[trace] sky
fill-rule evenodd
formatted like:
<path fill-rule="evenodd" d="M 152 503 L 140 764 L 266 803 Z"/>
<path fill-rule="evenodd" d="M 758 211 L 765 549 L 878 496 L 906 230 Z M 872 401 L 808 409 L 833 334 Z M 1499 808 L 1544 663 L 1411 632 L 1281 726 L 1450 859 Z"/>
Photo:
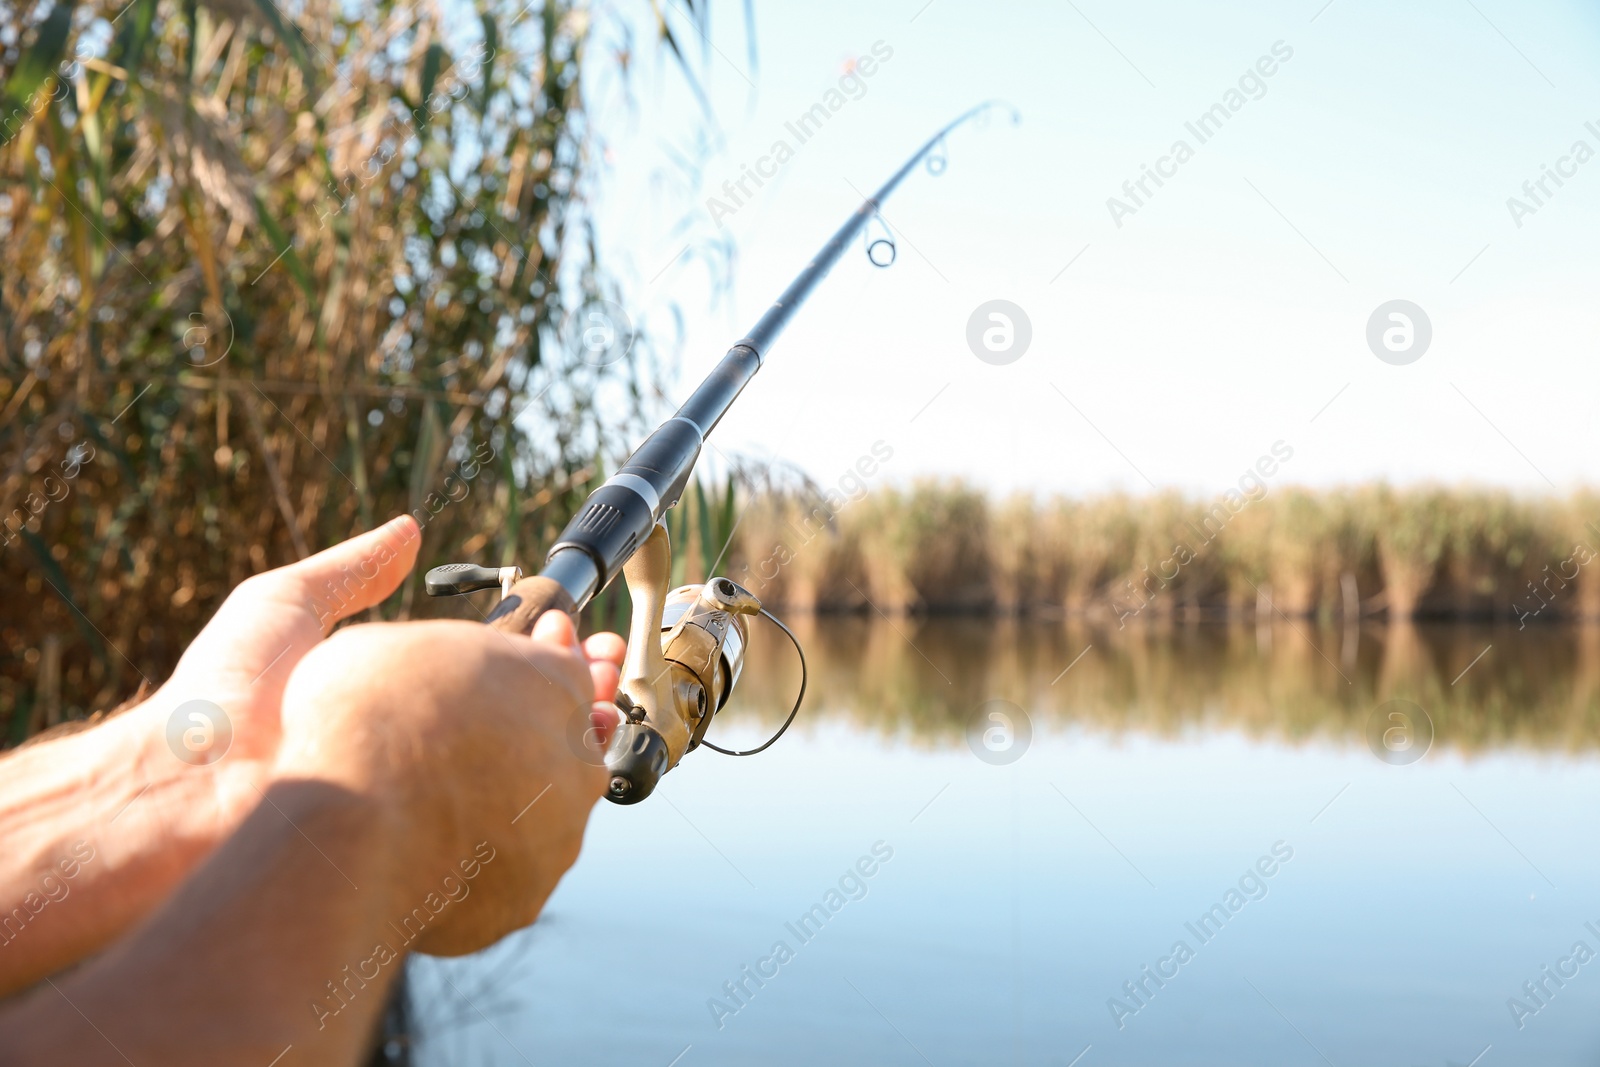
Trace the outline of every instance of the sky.
<path fill-rule="evenodd" d="M 1022 117 L 968 125 L 948 137 L 942 174 L 915 173 L 882 210 L 897 242 L 897 263 L 881 270 L 850 251 L 774 347 L 764 368 L 711 439 L 716 454 L 792 464 L 827 486 L 878 448 L 893 452 L 871 478 L 875 485 L 954 476 L 1000 493 L 1223 492 L 1263 456 L 1279 457 L 1274 482 L 1322 486 L 1368 481 L 1470 483 L 1552 494 L 1592 481 L 1600 364 L 1596 358 L 1600 150 L 1600 9 L 1579 3 L 1484 0 L 1181 3 L 827 1 L 755 5 L 755 67 L 738 4 L 717 5 L 700 75 L 716 119 L 697 187 L 671 189 L 674 164 L 702 126 L 682 77 L 649 46 L 641 47 L 629 102 L 601 110 L 608 170 L 599 216 L 604 243 L 626 279 L 630 312 L 648 329 L 670 336 L 681 316 L 684 342 L 670 400 L 682 399 L 871 190 L 944 123 L 982 99 L 1005 99 Z M 995 299 L 1022 309 L 1032 340 L 1011 362 L 981 359 L 967 338 L 973 313 Z M 803 145 L 788 128 L 876 48 L 879 60 Z M 730 214 L 707 203 L 782 140 L 795 151 Z M 718 240 L 737 249 L 728 290 L 712 288 L 704 254 Z M 677 5 L 667 5 L 691 56 L 697 39 Z M 1226 120 L 1196 125 L 1215 104 Z M 1387 318 L 1393 300 L 1410 322 Z"/>

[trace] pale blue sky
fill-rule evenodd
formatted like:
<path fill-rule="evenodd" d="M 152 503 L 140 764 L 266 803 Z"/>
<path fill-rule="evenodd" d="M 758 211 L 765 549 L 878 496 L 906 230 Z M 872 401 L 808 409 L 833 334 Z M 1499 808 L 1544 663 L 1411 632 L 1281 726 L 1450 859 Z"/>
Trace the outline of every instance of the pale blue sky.
<path fill-rule="evenodd" d="M 692 105 L 678 78 L 647 54 L 635 77 L 635 109 L 604 111 L 612 169 L 602 215 L 607 243 L 631 266 L 633 308 L 659 328 L 675 303 L 687 317 L 678 399 L 745 329 L 869 189 L 942 123 L 983 98 L 1008 99 L 1024 118 L 955 133 L 943 176 L 914 175 L 883 212 L 901 237 L 898 265 L 880 272 L 852 253 L 810 302 L 712 442 L 725 451 L 785 458 L 829 483 L 881 439 L 895 450 L 879 479 L 956 474 L 1000 489 L 1221 491 L 1279 439 L 1295 450 L 1275 481 L 1325 485 L 1366 479 L 1472 481 L 1538 491 L 1594 480 L 1600 225 L 1600 158 L 1580 166 L 1519 229 L 1505 201 L 1583 140 L 1600 152 L 1600 31 L 1594 5 L 1473 0 L 1407 3 L 1023 3 L 899 0 L 893 3 L 756 4 L 759 69 L 751 71 L 737 5 L 719 7 L 705 76 L 725 141 L 706 164 L 698 205 L 788 134 L 784 124 L 824 98 L 849 63 L 881 41 L 894 55 L 720 230 L 702 208 L 689 234 L 678 228 L 688 202 L 651 189 L 691 130 Z M 1030 350 L 1008 367 L 979 362 L 965 344 L 967 316 L 995 297 L 1021 305 L 1033 323 Z M 1417 302 L 1433 321 L 1433 344 L 1415 364 L 1390 366 L 1366 347 L 1368 316 L 1396 297 Z M 1185 129 L 1280 41 L 1294 53 L 1205 145 Z M 1106 202 L 1183 137 L 1196 151 L 1136 214 L 1115 225 Z M 732 294 L 716 308 L 685 244 L 721 231 L 739 250 Z"/>

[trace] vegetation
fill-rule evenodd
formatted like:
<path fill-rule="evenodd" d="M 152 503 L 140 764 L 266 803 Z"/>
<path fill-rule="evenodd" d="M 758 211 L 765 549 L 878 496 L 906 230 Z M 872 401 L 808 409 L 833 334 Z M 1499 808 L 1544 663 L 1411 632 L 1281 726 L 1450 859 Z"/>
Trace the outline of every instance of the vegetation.
<path fill-rule="evenodd" d="M 0 743 L 119 702 L 143 680 L 159 680 L 229 587 L 404 510 L 426 519 L 422 567 L 457 558 L 530 565 L 640 429 L 661 368 L 647 336 L 599 360 L 571 325 L 618 297 L 618 285 L 598 260 L 589 211 L 597 186 L 585 70 L 630 68 L 630 32 L 583 3 L 480 0 L 472 26 L 446 26 L 438 9 L 394 2 L 283 8 L 272 0 L 38 0 L 0 12 L 0 229 L 11 266 L 0 280 L 0 580 Z M 931 482 L 848 500 L 749 480 L 694 484 L 670 519 L 682 582 L 722 570 L 777 606 L 882 614 L 952 612 L 1084 618 L 1117 627 L 1216 618 L 1600 620 L 1600 499 L 1525 499 L 1491 491 L 1363 487 L 1322 493 L 1284 487 L 1237 506 L 1176 496 L 993 500 L 973 486 Z M 624 626 L 627 598 L 616 586 L 594 604 L 592 623 Z M 383 609 L 396 618 L 417 612 L 420 577 Z M 668 51 L 683 55 L 656 8 Z M 703 26 L 704 0 L 682 9 Z"/>
<path fill-rule="evenodd" d="M 1100 618 L 1122 627 L 1137 622 L 1258 616 L 1325 619 L 1504 618 L 1520 625 L 1566 619 L 1600 619 L 1600 566 L 1590 566 L 1600 548 L 1600 499 L 1585 493 L 1565 499 L 1530 499 L 1490 490 L 1370 487 L 1319 492 L 1289 487 L 1231 505 L 1164 495 L 1140 499 L 1119 495 L 1087 500 L 1018 498 L 994 502 L 968 485 L 929 482 L 906 489 L 881 490 L 839 507 L 804 492 L 775 493 L 755 500 L 741 526 L 728 573 L 771 601 L 804 610 L 879 612 L 975 612 Z"/>
<path fill-rule="evenodd" d="M 597 255 L 589 208 L 598 185 L 587 88 L 597 67 L 615 84 L 630 70 L 632 30 L 621 14 L 570 0 L 482 0 L 466 22 L 430 3 L 283 4 L 270 0 L 35 0 L 0 8 L 0 235 L 8 258 L 0 289 L 0 597 L 0 744 L 126 699 L 143 680 L 159 681 L 228 589 L 252 573 L 284 563 L 403 511 L 426 518 L 419 576 L 383 609 L 393 617 L 417 611 L 421 568 L 453 559 L 531 563 L 637 431 L 660 372 L 647 335 L 597 354 L 578 328 L 619 292 Z M 684 59 L 660 9 L 639 5 L 673 55 Z M 674 17 L 703 24 L 707 5 L 693 0 Z"/>
<path fill-rule="evenodd" d="M 1118 629 L 1114 621 L 948 618 L 800 617 L 790 620 L 807 651 L 810 671 L 799 731 L 839 718 L 918 744 L 960 747 L 975 712 L 991 699 L 1008 700 L 1027 712 L 1036 731 L 1176 737 L 1221 730 L 1293 744 L 1317 742 L 1364 748 L 1375 712 L 1390 700 L 1405 700 L 1424 709 L 1440 751 L 1492 753 L 1509 749 L 1593 753 L 1600 749 L 1600 627 L 1449 624 L 1318 626 L 1314 621 L 1188 625 L 1172 623 Z M 766 737 L 788 714 L 799 680 L 793 648 L 767 624 L 757 622 L 739 689 L 709 730 L 711 739 L 725 745 Z"/>

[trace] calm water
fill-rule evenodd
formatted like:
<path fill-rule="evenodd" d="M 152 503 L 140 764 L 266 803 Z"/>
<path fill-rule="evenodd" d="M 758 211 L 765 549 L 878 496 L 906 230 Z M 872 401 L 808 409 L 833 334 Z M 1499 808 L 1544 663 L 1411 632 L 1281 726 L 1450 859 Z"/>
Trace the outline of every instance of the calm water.
<path fill-rule="evenodd" d="M 1217 626 L 1121 633 L 1047 625 L 850 621 L 804 626 L 814 685 L 799 723 L 772 751 L 744 760 L 694 753 L 643 806 L 598 809 L 582 856 L 535 927 L 465 961 L 419 961 L 413 972 L 429 1032 L 423 1064 L 1072 1064 L 1538 1065 L 1595 1064 L 1600 1054 L 1600 912 L 1595 816 L 1600 809 L 1600 634 L 1586 630 L 1229 628 Z M 795 676 L 777 643 L 757 644 L 721 737 L 750 739 L 775 722 Z M 1025 710 L 1032 740 L 1012 723 L 1014 762 L 994 765 L 975 756 L 965 727 L 991 699 Z M 1406 765 L 1381 761 L 1367 740 L 1374 709 L 1384 707 L 1376 733 L 1391 732 L 1391 761 L 1422 751 L 1426 715 L 1436 733 L 1424 756 Z"/>

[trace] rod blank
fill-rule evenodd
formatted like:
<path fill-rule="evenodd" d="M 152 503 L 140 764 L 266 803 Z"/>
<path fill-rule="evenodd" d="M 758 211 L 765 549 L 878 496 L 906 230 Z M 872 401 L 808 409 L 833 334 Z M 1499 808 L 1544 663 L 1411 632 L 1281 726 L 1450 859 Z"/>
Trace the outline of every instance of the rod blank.
<path fill-rule="evenodd" d="M 675 504 L 703 443 L 763 364 L 770 350 L 791 319 L 899 185 L 954 129 L 991 108 L 1009 106 L 992 100 L 974 107 L 940 129 L 850 216 L 740 341 L 735 344 L 665 425 L 657 429 L 612 478 L 594 492 L 558 540 L 540 574 L 561 583 L 580 609 L 617 573 L 654 523 Z M 670 424 L 680 420 L 693 426 L 698 434 L 672 433 Z M 632 493 L 643 506 L 631 506 L 622 492 Z"/>

